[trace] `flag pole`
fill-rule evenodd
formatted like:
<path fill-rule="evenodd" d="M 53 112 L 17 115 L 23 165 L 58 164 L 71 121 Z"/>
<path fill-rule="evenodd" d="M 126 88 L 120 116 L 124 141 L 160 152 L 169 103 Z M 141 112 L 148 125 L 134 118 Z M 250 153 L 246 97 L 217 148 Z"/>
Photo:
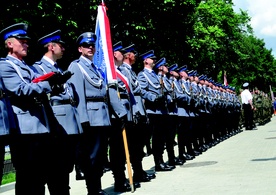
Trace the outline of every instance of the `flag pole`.
<path fill-rule="evenodd" d="M 128 146 L 126 132 L 125 128 L 124 126 L 122 133 L 124 145 L 126 160 L 127 164 L 127 168 L 129 177 L 129 183 L 131 188 L 131 192 L 134 192 L 135 191 L 133 182 L 132 173 L 131 167 L 130 164 L 130 160 Z"/>
<path fill-rule="evenodd" d="M 131 192 L 134 192 L 135 191 L 133 181 L 132 172 L 130 162 L 130 160 L 128 146 L 127 138 L 126 133 L 125 127 L 124 126 L 122 133 L 124 145 L 125 154 L 126 158 L 128 174 L 129 178 L 129 184 L 131 188 Z M 111 71 L 113 75 L 114 79 L 115 79 L 115 75 L 113 74 L 117 74 L 115 72 L 115 69 L 113 69 L 114 71 Z M 102 0 L 102 4 L 101 5 L 105 7 L 105 5 L 104 0 Z M 118 87 L 117 90 L 119 98 L 120 98 L 119 92 L 118 91 Z M 108 27 L 109 29 L 106 30 L 110 30 L 110 28 L 111 27 Z M 111 63 L 110 65 L 110 66 L 112 70 Z M 113 63 L 112 66 L 113 64 L 115 68 L 115 66 Z M 108 21 L 108 18 L 107 19 Z"/>

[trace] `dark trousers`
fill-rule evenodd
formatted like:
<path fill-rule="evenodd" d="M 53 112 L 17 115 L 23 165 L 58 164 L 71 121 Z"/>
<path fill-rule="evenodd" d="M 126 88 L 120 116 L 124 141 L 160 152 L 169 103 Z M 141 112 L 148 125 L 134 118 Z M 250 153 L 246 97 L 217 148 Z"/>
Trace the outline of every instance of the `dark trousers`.
<path fill-rule="evenodd" d="M 187 149 L 186 153 L 187 151 L 191 152 L 192 150 L 192 144 L 191 126 L 191 122 L 190 117 L 183 117 L 179 116 L 178 118 L 179 122 L 178 123 L 179 125 L 177 129 L 177 134 L 178 146 L 178 150 L 179 158 L 183 158 L 183 154 L 185 153 L 185 146 Z"/>
<path fill-rule="evenodd" d="M 77 160 L 77 151 L 78 145 L 80 141 L 80 134 L 74 134 L 70 135 L 67 135 L 57 138 L 58 139 L 56 147 L 56 150 L 59 150 L 59 156 L 61 160 L 62 168 L 65 171 L 69 173 L 71 173 Z"/>
<path fill-rule="evenodd" d="M 101 178 L 103 174 L 103 170 L 105 155 L 106 155 L 105 151 L 107 137 L 106 135 L 110 127 L 100 126 L 98 127 L 89 127 L 85 128 L 83 134 L 81 135 L 80 142 L 80 163 L 84 173 L 88 194 L 97 194 L 101 188 Z"/>
<path fill-rule="evenodd" d="M 59 156 L 59 149 L 55 148 L 57 139 L 47 133 L 43 134 L 19 135 L 12 137 L 12 141 L 10 146 L 11 150 L 12 159 L 14 166 L 16 170 L 16 174 L 15 195 L 23 195 L 27 194 L 32 195 L 45 195 L 45 184 L 47 184 L 49 191 L 51 195 L 61 195 L 59 194 L 69 195 L 69 174 L 62 169 L 62 163 Z"/>
<path fill-rule="evenodd" d="M 9 136 L 7 135 L 2 135 L 4 136 L 0 136 L 0 186 L 1 184 L 3 173 L 4 164 L 5 150 L 5 146 L 8 145 L 9 141 Z"/>
<path fill-rule="evenodd" d="M 110 163 L 111 167 L 114 177 L 115 182 L 118 183 L 124 183 L 126 178 L 125 175 L 125 165 L 126 159 L 123 140 L 121 123 L 120 121 L 116 119 L 112 119 L 111 121 L 112 123 L 112 127 L 109 132 L 109 141 L 108 141 L 110 149 L 109 151 Z"/>
<path fill-rule="evenodd" d="M 169 115 L 168 117 L 167 115 L 165 134 L 165 139 L 166 149 L 168 157 L 168 160 L 172 163 L 174 163 L 175 157 L 174 147 L 176 132 L 178 121 L 177 115 Z"/>
<path fill-rule="evenodd" d="M 245 128 L 248 129 L 252 129 L 253 127 L 253 112 L 251 108 L 251 105 L 249 104 L 243 104 L 244 114 Z"/>
<path fill-rule="evenodd" d="M 144 148 L 145 143 L 144 136 L 148 133 L 147 131 L 148 129 L 146 123 L 146 119 L 141 117 L 138 123 L 139 124 L 134 124 L 127 126 L 126 125 L 126 130 L 128 142 L 130 156 L 130 160 L 132 165 L 133 171 L 135 175 L 139 175 L 142 174 L 143 171 L 142 162 L 144 155 L 143 146 Z"/>
<path fill-rule="evenodd" d="M 112 122 L 112 129 L 110 132 L 109 140 L 110 150 L 110 159 L 111 167 L 114 175 L 115 183 L 121 183 L 125 182 L 125 165 L 126 159 L 121 126 L 119 120 L 117 122 L 115 118 Z M 126 135 L 128 144 L 128 148 L 130 157 L 130 161 L 132 165 L 133 170 L 136 175 L 142 174 L 143 170 L 142 165 L 143 154 L 144 156 L 143 148 L 145 143 L 144 140 L 145 131 L 148 129 L 144 127 L 146 122 L 142 120 L 137 124 L 129 123 L 125 125 Z"/>
<path fill-rule="evenodd" d="M 157 165 L 161 163 L 163 163 L 163 155 L 165 143 L 166 137 L 165 139 L 168 124 L 168 120 L 167 116 L 169 115 L 159 115 L 149 114 L 150 123 L 152 123 L 153 130 L 152 139 L 152 148 L 155 164 Z"/>

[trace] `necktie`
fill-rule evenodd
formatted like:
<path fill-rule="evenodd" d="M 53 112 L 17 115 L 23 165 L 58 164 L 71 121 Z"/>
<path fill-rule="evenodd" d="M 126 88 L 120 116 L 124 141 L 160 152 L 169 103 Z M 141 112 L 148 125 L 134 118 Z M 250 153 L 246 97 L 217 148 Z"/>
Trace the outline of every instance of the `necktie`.
<path fill-rule="evenodd" d="M 62 73 L 62 71 L 57 65 L 57 63 L 55 63 L 54 66 L 57 70 L 58 72 Z"/>

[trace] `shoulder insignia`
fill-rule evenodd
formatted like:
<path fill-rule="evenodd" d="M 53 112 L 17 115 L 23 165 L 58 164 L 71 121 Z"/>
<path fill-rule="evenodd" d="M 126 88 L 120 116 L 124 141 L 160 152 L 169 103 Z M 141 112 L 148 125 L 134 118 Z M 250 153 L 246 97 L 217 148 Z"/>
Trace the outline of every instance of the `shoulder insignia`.
<path fill-rule="evenodd" d="M 40 65 L 42 64 L 42 61 L 38 61 L 33 64 Z"/>

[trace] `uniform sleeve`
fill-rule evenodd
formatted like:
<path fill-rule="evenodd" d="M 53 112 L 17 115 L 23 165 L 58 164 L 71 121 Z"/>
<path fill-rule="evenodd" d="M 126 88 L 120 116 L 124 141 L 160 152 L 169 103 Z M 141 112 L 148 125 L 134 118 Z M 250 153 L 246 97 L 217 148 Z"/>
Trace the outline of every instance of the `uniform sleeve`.
<path fill-rule="evenodd" d="M 35 96 L 39 94 L 47 93 L 51 92 L 51 88 L 48 82 L 47 81 L 36 83 L 31 82 L 33 78 L 32 79 L 29 73 L 28 77 L 27 77 L 23 75 L 23 78 L 27 81 L 25 82 L 23 81 L 18 74 L 14 68 L 7 62 L 1 62 L 0 67 L 1 76 L 3 80 L 3 82 L 8 92 L 9 93 L 13 95 L 20 96 Z M 31 71 L 33 70 L 28 70 Z"/>
<path fill-rule="evenodd" d="M 110 85 L 112 86 L 109 86 L 108 92 L 109 98 L 109 102 L 115 114 L 118 118 L 121 118 L 127 114 L 127 112 L 118 95 L 117 89 L 116 89 L 115 85 Z"/>
<path fill-rule="evenodd" d="M 72 62 L 69 67 L 68 70 L 74 73 L 68 81 L 74 89 L 76 93 L 76 95 L 77 109 L 80 119 L 80 123 L 88 122 L 89 121 L 89 117 L 87 111 L 86 101 L 85 96 L 85 89 L 84 78 L 82 73 L 80 69 L 77 64 L 78 63 Z"/>
<path fill-rule="evenodd" d="M 149 91 L 147 89 L 148 85 L 148 81 L 147 80 L 143 74 L 143 73 L 140 72 L 138 75 L 138 79 L 141 89 L 142 98 L 152 102 L 156 99 L 156 95 L 155 95 Z"/>

